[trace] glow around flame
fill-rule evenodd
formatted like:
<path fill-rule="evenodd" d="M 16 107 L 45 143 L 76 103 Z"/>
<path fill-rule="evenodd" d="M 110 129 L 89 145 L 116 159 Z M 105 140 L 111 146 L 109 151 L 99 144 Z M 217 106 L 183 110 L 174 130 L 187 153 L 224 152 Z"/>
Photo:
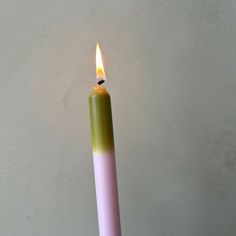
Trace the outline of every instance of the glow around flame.
<path fill-rule="evenodd" d="M 106 79 L 104 68 L 102 60 L 101 50 L 99 45 L 97 42 L 96 47 L 96 77 L 99 84 L 101 80 L 102 81 L 104 82 Z"/>

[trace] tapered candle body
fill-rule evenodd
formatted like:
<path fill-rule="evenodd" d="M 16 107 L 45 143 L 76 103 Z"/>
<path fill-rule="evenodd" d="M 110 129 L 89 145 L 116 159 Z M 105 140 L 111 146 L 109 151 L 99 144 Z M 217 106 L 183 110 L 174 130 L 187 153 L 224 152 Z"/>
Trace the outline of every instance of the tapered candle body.
<path fill-rule="evenodd" d="M 99 225 L 99 230 L 100 236 L 121 236 L 120 216 L 119 211 L 119 206 L 117 182 L 116 167 L 114 147 L 114 143 L 112 121 L 112 116 L 111 107 L 110 96 L 104 87 L 100 86 L 97 86 L 92 89 L 89 99 L 90 118 L 92 138 L 93 152 L 93 157 L 95 180 L 96 193 L 98 217 Z"/>

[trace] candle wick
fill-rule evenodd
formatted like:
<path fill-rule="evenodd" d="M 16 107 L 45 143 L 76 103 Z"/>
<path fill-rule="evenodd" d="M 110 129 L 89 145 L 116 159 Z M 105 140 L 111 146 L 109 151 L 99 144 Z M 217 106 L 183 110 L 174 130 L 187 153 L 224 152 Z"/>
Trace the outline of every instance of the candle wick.
<path fill-rule="evenodd" d="M 97 84 L 100 85 L 104 83 L 106 81 L 102 79 L 98 81 Z"/>

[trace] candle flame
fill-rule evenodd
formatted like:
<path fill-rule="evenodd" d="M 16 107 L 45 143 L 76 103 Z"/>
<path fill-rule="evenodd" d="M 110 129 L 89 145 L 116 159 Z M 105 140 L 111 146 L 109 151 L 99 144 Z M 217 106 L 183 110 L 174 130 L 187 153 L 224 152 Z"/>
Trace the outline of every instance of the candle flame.
<path fill-rule="evenodd" d="M 103 84 L 101 83 L 105 82 L 106 78 L 104 68 L 102 59 L 101 50 L 99 45 L 97 42 L 96 47 L 96 73 L 97 83 L 99 84 Z"/>

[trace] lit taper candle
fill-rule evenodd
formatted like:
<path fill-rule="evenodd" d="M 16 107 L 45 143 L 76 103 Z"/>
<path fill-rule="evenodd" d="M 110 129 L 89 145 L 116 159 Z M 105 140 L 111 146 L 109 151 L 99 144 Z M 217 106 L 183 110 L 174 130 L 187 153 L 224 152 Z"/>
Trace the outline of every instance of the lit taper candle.
<path fill-rule="evenodd" d="M 97 43 L 96 50 L 96 68 L 97 86 L 94 87 L 89 97 L 89 102 L 90 118 L 92 139 L 95 182 L 98 218 L 99 226 L 99 232 L 100 236 L 121 236 L 121 232 L 119 207 L 116 167 L 112 121 L 112 117 L 110 95 L 102 85 L 106 80 L 105 72 L 103 66 L 101 52 L 99 45 Z"/>

